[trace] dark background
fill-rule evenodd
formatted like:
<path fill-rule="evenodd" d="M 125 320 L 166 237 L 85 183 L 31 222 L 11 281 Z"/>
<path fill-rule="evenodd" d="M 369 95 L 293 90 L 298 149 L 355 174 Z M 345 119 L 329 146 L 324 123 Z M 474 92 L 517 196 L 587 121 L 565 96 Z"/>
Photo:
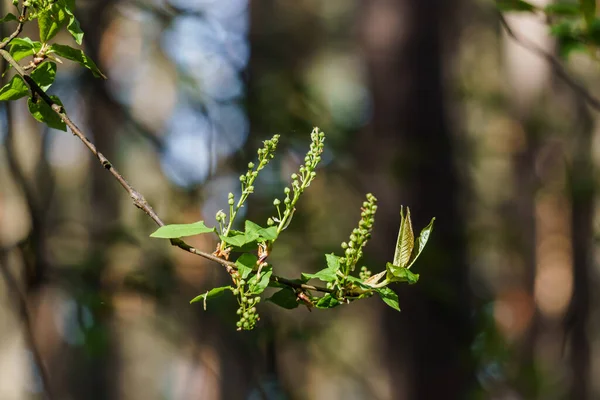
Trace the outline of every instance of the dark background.
<path fill-rule="evenodd" d="M 277 133 L 282 136 L 277 158 L 260 177 L 245 217 L 262 222 L 273 212 L 271 205 L 303 158 L 313 125 L 327 132 L 326 152 L 316 180 L 300 201 L 293 223 L 277 243 L 270 260 L 281 275 L 292 278 L 324 267 L 324 253 L 337 251 L 358 220 L 364 194 L 371 191 L 379 200 L 379 208 L 365 263 L 376 273 L 393 257 L 401 204 L 410 206 L 416 231 L 437 217 L 430 243 L 414 269 L 422 276 L 417 286 L 395 285 L 403 312 L 397 313 L 375 298 L 327 311 L 284 310 L 260 303 L 261 322 L 253 332 L 235 332 L 235 303 L 225 298 L 209 302 L 207 312 L 189 299 L 229 280 L 222 267 L 147 236 L 156 228 L 73 135 L 44 128 L 27 114 L 24 101 L 2 105 L 0 141 L 0 384 L 0 399 L 42 399 L 46 390 L 56 399 L 582 399 L 600 396 L 597 309 L 595 235 L 598 148 L 594 114 L 547 64 L 504 34 L 492 0 L 406 0 L 76 0 L 87 52 L 110 79 L 103 81 L 66 61 L 51 92 L 61 97 L 70 116 L 169 224 L 204 220 L 213 225 L 215 212 L 226 207 L 227 192 L 239 193 L 238 178 L 262 141 Z M 506 16 L 512 27 L 552 53 L 556 48 L 539 18 Z M 566 68 L 591 91 L 600 91 L 595 59 L 577 54 Z M 210 252 L 216 243 L 203 235 L 188 242 Z M 28 24 L 23 34 L 36 39 L 36 24 Z M 63 43 L 72 41 L 65 32 L 54 40 Z M 13 7 L 6 0 L 3 15 Z"/>

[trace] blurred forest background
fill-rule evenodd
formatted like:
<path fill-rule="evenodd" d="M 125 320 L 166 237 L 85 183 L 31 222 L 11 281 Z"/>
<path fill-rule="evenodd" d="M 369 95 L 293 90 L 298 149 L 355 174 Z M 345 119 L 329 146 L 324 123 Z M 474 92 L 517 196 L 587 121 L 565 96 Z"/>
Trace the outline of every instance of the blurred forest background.
<path fill-rule="evenodd" d="M 77 0 L 77 15 L 83 27 L 85 49 L 109 78 L 103 82 L 70 62 L 60 68 L 52 93 L 59 95 L 71 117 L 168 223 L 214 221 L 215 212 L 226 206 L 227 192 L 239 193 L 238 178 L 262 141 L 279 132 L 283 139 L 272 167 L 261 174 L 246 217 L 263 222 L 307 149 L 313 125 L 327 132 L 325 165 L 301 201 L 293 223 L 278 242 L 269 260 L 289 277 L 324 267 L 324 253 L 337 251 L 356 223 L 365 192 L 379 197 L 379 210 L 365 262 L 376 273 L 393 257 L 401 204 L 410 206 L 416 229 L 438 217 L 430 244 L 414 268 L 422 279 L 414 286 L 398 285 L 402 313 L 397 313 L 375 298 L 327 311 L 283 310 L 261 302 L 261 322 L 253 332 L 235 332 L 234 299 L 210 301 L 207 312 L 189 299 L 229 279 L 221 267 L 148 236 L 156 228 L 73 135 L 45 128 L 28 115 L 24 101 L 0 105 L 0 399 L 7 399 L 63 399 L 583 399 L 600 397 L 600 327 L 598 318 L 596 233 L 598 226 L 595 171 L 600 155 L 595 111 L 559 77 L 554 67 L 510 38 L 503 29 L 493 0 Z M 534 16 L 506 15 L 512 28 L 551 53 L 559 52 L 543 21 Z M 600 93 L 600 75 L 596 59 L 577 54 L 568 61 L 568 72 L 592 92 Z M 216 244 L 202 235 L 189 242 L 209 252 Z M 36 39 L 34 23 L 23 34 Z M 12 6 L 8 0 L 2 2 L 4 16 Z M 71 42 L 66 32 L 55 41 Z M 5 23 L 3 37 L 15 27 Z"/>

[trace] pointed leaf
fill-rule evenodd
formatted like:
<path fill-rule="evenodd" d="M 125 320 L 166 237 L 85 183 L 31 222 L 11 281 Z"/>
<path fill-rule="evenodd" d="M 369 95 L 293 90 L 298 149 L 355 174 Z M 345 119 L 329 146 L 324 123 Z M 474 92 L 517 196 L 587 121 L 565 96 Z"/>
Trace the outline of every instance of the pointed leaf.
<path fill-rule="evenodd" d="M 42 12 L 38 15 L 38 20 L 40 39 L 43 43 L 46 43 L 55 36 L 66 22 L 68 17 L 64 8 L 58 3 L 54 3 L 49 9 Z"/>
<path fill-rule="evenodd" d="M 247 237 L 251 237 L 258 241 L 275 240 L 277 237 L 277 227 L 272 227 L 264 228 L 259 225 L 252 222 L 253 221 L 245 220 L 245 232 Z"/>
<path fill-rule="evenodd" d="M 9 52 L 13 58 L 17 61 L 19 61 L 28 56 L 32 56 L 41 50 L 42 45 L 41 42 L 33 41 L 28 38 L 14 38 L 10 43 L 10 50 Z"/>
<path fill-rule="evenodd" d="M 215 228 L 211 228 L 206 226 L 202 220 L 197 222 L 188 224 L 176 224 L 166 225 L 159 228 L 153 233 L 149 236 L 156 238 L 164 238 L 171 239 L 202 234 L 208 233 L 215 232 Z"/>
<path fill-rule="evenodd" d="M 0 89 L 0 101 L 16 100 L 26 96 L 29 94 L 29 89 L 27 85 L 19 75 L 15 75 L 9 82 Z"/>
<path fill-rule="evenodd" d="M 401 224 L 398 236 L 393 264 L 398 266 L 403 267 L 409 262 L 414 245 L 414 236 L 411 219 L 410 218 L 410 210 L 407 206 L 406 211 L 406 216 L 404 216 L 403 210 L 401 207 Z"/>
<path fill-rule="evenodd" d="M 6 16 L 1 19 L 0 18 L 0 23 L 2 23 L 12 21 L 18 21 L 18 17 L 17 17 L 13 14 L 12 13 L 8 13 Z"/>
<path fill-rule="evenodd" d="M 92 72 L 95 77 L 101 77 L 106 79 L 106 76 L 100 71 L 96 65 L 82 50 L 76 49 L 66 45 L 54 44 L 50 48 L 49 53 L 53 52 L 62 57 L 78 63 L 83 66 L 87 68 Z"/>
<path fill-rule="evenodd" d="M 292 309 L 297 308 L 299 304 L 297 300 L 297 296 L 293 289 L 285 288 L 276 292 L 269 298 L 267 300 L 283 308 L 288 309 Z"/>
<path fill-rule="evenodd" d="M 397 294 L 391 289 L 387 287 L 386 287 L 381 288 L 376 290 L 377 292 L 385 303 L 392 308 L 398 311 L 401 311 L 399 306 L 399 302 Z"/>
<path fill-rule="evenodd" d="M 48 127 L 64 131 L 66 131 L 66 124 L 62 120 L 57 113 L 55 113 L 49 105 L 45 103 L 42 99 L 38 97 L 34 102 L 31 97 L 28 100 L 28 105 L 29 111 L 35 119 L 40 122 L 45 123 Z M 58 104 L 62 106 L 62 102 L 60 100 L 57 96 L 50 96 L 54 103 Z"/>
<path fill-rule="evenodd" d="M 435 216 L 430 222 L 421 232 L 418 239 L 418 248 L 416 253 L 410 262 L 407 268 L 411 268 L 414 263 L 422 252 L 425 247 L 427 243 L 433 228 Z"/>
<path fill-rule="evenodd" d="M 222 286 L 224 287 L 220 287 L 214 288 L 207 292 L 203 294 L 197 296 L 190 301 L 190 304 L 201 301 L 205 302 L 204 303 L 204 308 L 206 311 L 206 303 L 207 299 L 212 298 L 214 298 L 220 296 L 226 292 L 227 290 L 231 291 L 233 290 L 231 286 Z"/>
<path fill-rule="evenodd" d="M 248 238 L 244 233 L 240 233 L 238 234 L 234 234 L 230 236 L 219 235 L 222 241 L 235 247 L 241 247 L 256 240 L 256 238 Z"/>
<path fill-rule="evenodd" d="M 324 309 L 332 308 L 337 306 L 341 304 L 338 300 L 330 294 L 328 294 L 330 293 L 326 294 L 321 298 L 319 300 L 315 305 L 317 308 Z"/>

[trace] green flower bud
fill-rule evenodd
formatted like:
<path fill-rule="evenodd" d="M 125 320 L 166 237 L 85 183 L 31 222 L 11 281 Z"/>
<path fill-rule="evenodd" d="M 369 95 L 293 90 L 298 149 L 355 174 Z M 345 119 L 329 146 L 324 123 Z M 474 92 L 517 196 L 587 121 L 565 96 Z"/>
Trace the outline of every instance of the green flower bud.
<path fill-rule="evenodd" d="M 280 200 L 276 198 L 275 200 L 274 198 L 273 205 L 275 206 L 279 206 L 281 204 Z"/>
<path fill-rule="evenodd" d="M 254 164 L 253 162 L 249 162 L 248 165 L 248 169 L 253 169 L 255 165 Z"/>

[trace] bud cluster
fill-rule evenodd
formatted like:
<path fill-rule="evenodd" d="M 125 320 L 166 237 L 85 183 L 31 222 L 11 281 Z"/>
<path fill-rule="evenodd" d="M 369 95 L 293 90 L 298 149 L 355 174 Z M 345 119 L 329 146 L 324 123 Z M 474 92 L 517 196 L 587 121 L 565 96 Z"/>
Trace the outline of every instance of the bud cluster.
<path fill-rule="evenodd" d="M 344 256 L 340 259 L 340 263 L 342 266 L 342 270 L 347 274 L 354 270 L 358 261 L 363 256 L 363 248 L 370 238 L 374 222 L 374 218 L 377 208 L 375 196 L 369 193 L 365 202 L 363 202 L 361 210 L 361 218 L 359 221 L 358 227 L 353 230 L 348 242 L 344 242 L 340 245 L 344 251 Z"/>
<path fill-rule="evenodd" d="M 237 286 L 233 291 L 233 294 L 238 297 L 239 308 L 236 312 L 239 317 L 239 319 L 236 325 L 238 331 L 243 330 L 249 330 L 253 329 L 260 318 L 257 312 L 256 306 L 260 301 L 260 296 L 254 296 L 254 298 L 248 290 L 247 292 L 247 282 L 243 279 L 234 279 Z"/>

